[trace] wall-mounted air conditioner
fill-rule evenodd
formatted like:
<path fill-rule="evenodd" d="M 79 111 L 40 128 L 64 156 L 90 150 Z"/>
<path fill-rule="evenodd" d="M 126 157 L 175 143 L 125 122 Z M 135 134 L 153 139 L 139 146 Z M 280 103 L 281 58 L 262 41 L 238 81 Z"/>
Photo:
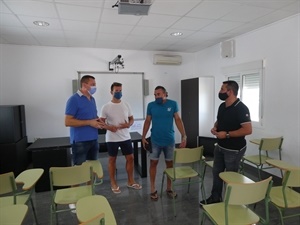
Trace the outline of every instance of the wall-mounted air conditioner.
<path fill-rule="evenodd" d="M 156 54 L 154 55 L 153 64 L 162 65 L 180 65 L 182 62 L 182 57 L 179 55 L 168 55 Z"/>

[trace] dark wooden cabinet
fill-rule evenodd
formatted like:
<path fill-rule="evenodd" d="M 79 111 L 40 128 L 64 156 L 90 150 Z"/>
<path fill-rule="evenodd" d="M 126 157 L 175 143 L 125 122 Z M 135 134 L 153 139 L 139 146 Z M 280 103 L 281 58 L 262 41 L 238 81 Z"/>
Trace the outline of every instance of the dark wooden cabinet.
<path fill-rule="evenodd" d="M 17 176 L 21 172 L 27 168 L 29 162 L 28 158 L 28 153 L 26 149 L 28 144 L 26 133 L 25 110 L 25 105 L 0 105 L 0 173 L 13 172 Z"/>
<path fill-rule="evenodd" d="M 5 143 L 15 143 L 26 136 L 26 130 L 25 113 L 25 109 L 24 105 L 0 105 L 0 144 Z"/>
<path fill-rule="evenodd" d="M 199 106 L 199 102 L 198 97 L 199 93 L 198 78 L 194 78 L 192 79 L 182 80 L 181 83 L 181 104 L 182 118 L 185 128 L 188 139 L 187 140 L 187 147 L 196 147 L 197 145 L 197 138 L 199 130 L 199 114 L 198 110 Z"/>
<path fill-rule="evenodd" d="M 210 132 L 215 120 L 215 96 L 214 77 L 198 77 L 196 78 L 187 79 L 181 81 L 181 112 L 182 118 L 188 138 L 187 139 L 187 147 L 197 147 L 197 136 L 214 137 Z"/>

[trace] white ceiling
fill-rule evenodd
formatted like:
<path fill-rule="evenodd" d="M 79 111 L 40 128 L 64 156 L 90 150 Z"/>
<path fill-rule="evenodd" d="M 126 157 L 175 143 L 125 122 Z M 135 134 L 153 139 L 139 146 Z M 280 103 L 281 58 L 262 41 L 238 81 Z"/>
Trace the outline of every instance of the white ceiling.
<path fill-rule="evenodd" d="M 71 47 L 106 48 L 139 50 L 195 52 L 236 36 L 285 18 L 300 12 L 300 0 L 153 0 L 148 16 L 118 15 L 118 8 L 111 8 L 118 0 L 0 0 L 0 43 L 5 44 Z M 50 23 L 49 27 L 38 27 L 32 23 L 38 19 Z M 179 37 L 169 36 L 174 31 L 179 31 L 184 34 Z"/>

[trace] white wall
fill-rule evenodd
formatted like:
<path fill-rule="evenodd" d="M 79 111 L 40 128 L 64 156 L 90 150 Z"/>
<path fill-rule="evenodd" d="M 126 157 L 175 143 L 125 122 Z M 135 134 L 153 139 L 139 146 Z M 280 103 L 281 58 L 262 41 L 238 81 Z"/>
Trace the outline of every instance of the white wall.
<path fill-rule="evenodd" d="M 186 73 L 190 74 L 194 67 L 194 54 L 186 54 L 180 53 L 183 58 L 183 64 L 179 66 L 167 66 L 153 65 L 153 56 L 154 52 L 132 51 L 121 50 L 99 49 L 45 47 L 8 45 L 0 45 L 1 58 L 0 63 L 1 68 L 0 75 L 0 104 L 4 105 L 25 104 L 27 129 L 28 138 L 30 142 L 37 138 L 69 136 L 69 129 L 64 126 L 64 114 L 66 101 L 72 93 L 72 80 L 78 78 L 77 71 L 108 71 L 108 62 L 115 58 L 120 53 L 124 59 L 125 69 L 121 70 L 123 72 L 145 72 L 144 78 L 149 80 L 149 96 L 145 96 L 145 111 L 147 103 L 154 100 L 153 91 L 157 85 L 161 85 L 165 86 L 169 93 L 169 98 L 176 100 L 180 103 L 180 85 L 179 78 L 181 74 Z M 176 138 L 179 142 L 179 134 L 176 130 Z M 107 84 L 107 89 L 109 89 L 111 84 Z"/>
<path fill-rule="evenodd" d="M 196 73 L 200 76 L 215 76 L 216 92 L 220 89 L 222 82 L 225 78 L 221 72 L 221 68 L 224 67 L 259 60 L 265 59 L 266 65 L 264 83 L 264 119 L 262 128 L 254 127 L 253 134 L 247 137 L 248 139 L 274 136 L 281 135 L 284 137 L 283 148 L 283 159 L 296 165 L 300 165 L 300 100 L 300 75 L 299 71 L 300 57 L 300 15 L 297 15 L 260 29 L 235 38 L 236 44 L 236 57 L 232 58 L 220 58 L 220 45 L 209 48 L 196 54 Z M 248 143 L 248 148 L 246 154 L 257 154 L 257 146 Z M 221 102 L 216 98 L 215 107 L 216 111 Z M 182 78 L 186 78 L 185 74 Z"/>
<path fill-rule="evenodd" d="M 261 129 L 254 127 L 253 134 L 247 139 L 279 135 L 284 135 L 283 152 L 283 159 L 300 166 L 300 107 L 299 103 L 300 95 L 299 54 L 300 14 L 244 35 L 235 38 L 236 44 L 236 58 L 227 59 L 221 59 L 219 45 L 215 46 L 194 54 L 180 53 L 183 57 L 183 64 L 179 66 L 157 66 L 152 64 L 153 52 L 100 49 L 65 48 L 0 45 L 1 56 L 0 65 L 0 104 L 24 104 L 26 109 L 27 130 L 30 142 L 37 137 L 55 137 L 68 135 L 68 129 L 64 125 L 64 113 L 66 101 L 72 92 L 71 80 L 77 78 L 77 71 L 89 70 L 108 71 L 108 61 L 112 60 L 118 53 L 124 57 L 125 63 L 124 72 L 145 72 L 145 79 L 149 79 L 150 88 L 150 95 L 145 97 L 145 105 L 153 99 L 153 89 L 158 85 L 162 85 L 167 88 L 170 98 L 177 100 L 180 106 L 180 80 L 201 76 L 214 76 L 216 93 L 218 91 L 224 78 L 221 72 L 222 67 L 239 64 L 262 59 L 266 60 L 264 96 L 264 125 Z M 247 154 L 257 153 L 257 147 L 249 143 Z M 220 102 L 217 98 L 214 106 L 217 111 Z M 179 141 L 178 131 L 176 141 Z"/>

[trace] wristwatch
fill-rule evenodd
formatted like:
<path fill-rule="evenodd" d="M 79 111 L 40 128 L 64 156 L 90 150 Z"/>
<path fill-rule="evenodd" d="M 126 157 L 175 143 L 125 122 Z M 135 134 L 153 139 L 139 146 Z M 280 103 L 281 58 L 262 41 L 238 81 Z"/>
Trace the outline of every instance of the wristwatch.
<path fill-rule="evenodd" d="M 229 131 L 227 131 L 226 136 L 226 138 L 230 138 Z"/>

